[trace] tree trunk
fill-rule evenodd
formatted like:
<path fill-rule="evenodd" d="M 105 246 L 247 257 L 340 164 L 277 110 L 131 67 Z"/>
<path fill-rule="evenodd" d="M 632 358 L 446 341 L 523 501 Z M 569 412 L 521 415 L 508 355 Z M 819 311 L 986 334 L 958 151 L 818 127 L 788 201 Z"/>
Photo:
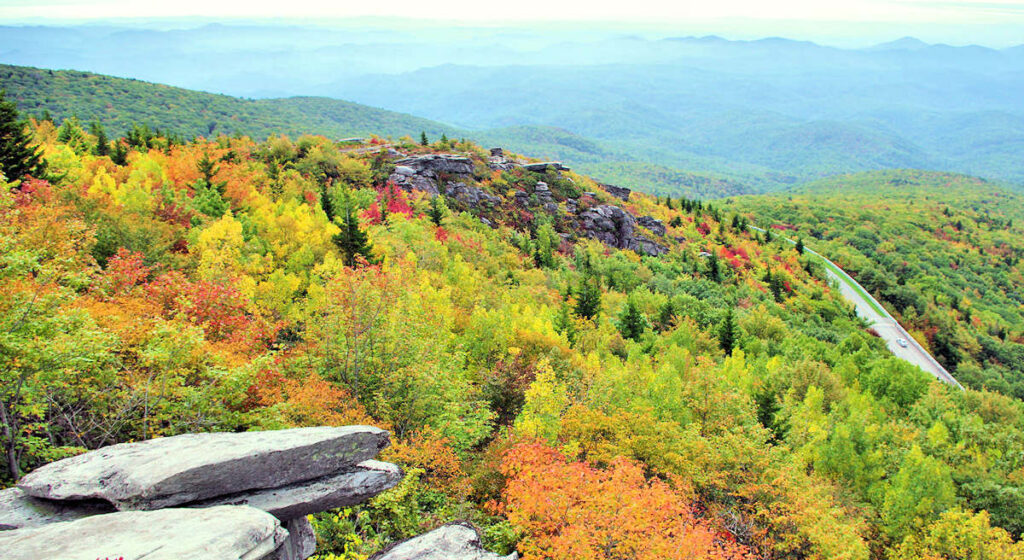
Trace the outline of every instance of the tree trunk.
<path fill-rule="evenodd" d="M 10 472 L 15 482 L 19 480 L 21 476 L 16 437 L 18 429 L 13 412 L 8 414 L 6 403 L 0 402 L 0 425 L 2 425 L 4 438 L 7 442 L 5 451 L 9 465 Z"/>

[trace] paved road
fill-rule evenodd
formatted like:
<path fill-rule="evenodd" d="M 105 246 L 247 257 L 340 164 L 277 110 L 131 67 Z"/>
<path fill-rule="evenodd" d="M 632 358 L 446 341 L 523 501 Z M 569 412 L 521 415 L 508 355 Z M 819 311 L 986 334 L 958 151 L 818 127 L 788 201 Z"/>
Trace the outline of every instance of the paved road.
<path fill-rule="evenodd" d="M 805 247 L 805 252 L 812 254 L 831 266 L 825 267 L 829 277 L 835 280 L 843 297 L 854 304 L 858 315 L 866 320 L 885 342 L 887 347 L 891 353 L 933 375 L 939 380 L 962 389 L 963 388 L 949 372 L 940 364 L 889 314 L 879 302 L 869 295 L 867 291 L 833 262 L 816 252 Z M 907 347 L 902 346 L 897 342 L 898 338 L 906 341 Z M 763 232 L 763 229 L 751 226 L 752 229 Z M 795 244 L 794 240 L 786 239 L 791 243 Z"/>

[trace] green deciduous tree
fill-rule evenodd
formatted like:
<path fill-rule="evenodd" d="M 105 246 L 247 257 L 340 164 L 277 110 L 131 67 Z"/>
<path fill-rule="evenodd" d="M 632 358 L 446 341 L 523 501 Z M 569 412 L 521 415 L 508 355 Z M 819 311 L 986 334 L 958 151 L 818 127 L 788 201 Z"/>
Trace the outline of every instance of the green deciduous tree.
<path fill-rule="evenodd" d="M 880 508 L 882 527 L 886 534 L 897 540 L 913 532 L 919 531 L 940 514 L 953 506 L 956 499 L 955 487 L 948 468 L 939 461 L 925 454 L 918 445 L 914 445 L 904 456 L 898 472 L 887 487 Z"/>

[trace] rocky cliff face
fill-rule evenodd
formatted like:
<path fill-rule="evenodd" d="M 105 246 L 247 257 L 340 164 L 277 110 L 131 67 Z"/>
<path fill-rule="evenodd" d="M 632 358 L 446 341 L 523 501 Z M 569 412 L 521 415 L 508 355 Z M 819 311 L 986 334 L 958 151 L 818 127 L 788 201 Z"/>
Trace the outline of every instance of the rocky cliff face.
<path fill-rule="evenodd" d="M 191 434 L 112 446 L 43 466 L 23 478 L 16 487 L 0 491 L 0 554 L 4 560 L 82 559 L 113 558 L 157 560 L 189 558 L 263 560 L 303 560 L 315 553 L 316 540 L 306 515 L 360 503 L 396 485 L 404 475 L 396 465 L 372 460 L 389 442 L 388 432 L 368 426 L 297 428 L 270 432 Z M 444 558 L 497 559 L 479 547 L 479 538 L 470 526 L 471 535 L 461 532 L 443 542 L 459 544 Z M 430 552 L 436 539 L 429 535 L 413 549 Z M 434 558 L 439 556 L 413 555 L 400 558 Z"/>
<path fill-rule="evenodd" d="M 642 254 L 651 255 L 659 255 L 667 252 L 667 248 L 654 241 L 636 233 L 637 220 L 629 213 L 617 206 L 609 205 L 602 205 L 582 211 L 578 216 L 584 234 L 608 245 L 622 249 L 629 249 Z"/>

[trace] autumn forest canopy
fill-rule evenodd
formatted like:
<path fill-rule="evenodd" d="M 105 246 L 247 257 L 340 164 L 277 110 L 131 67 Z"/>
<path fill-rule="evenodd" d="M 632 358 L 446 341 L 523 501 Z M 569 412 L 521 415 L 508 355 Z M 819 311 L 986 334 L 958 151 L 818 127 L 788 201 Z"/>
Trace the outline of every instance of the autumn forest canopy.
<path fill-rule="evenodd" d="M 494 155 L 484 147 L 422 121 L 403 120 L 396 128 L 424 125 L 411 137 L 387 128 L 390 113 L 351 113 L 382 128 L 359 139 L 307 134 L 267 119 L 252 136 L 220 129 L 184 134 L 133 120 L 116 129 L 91 116 L 21 112 L 4 99 L 0 117 L 0 488 L 48 462 L 108 445 L 197 431 L 237 431 L 323 425 L 370 424 L 390 430 L 394 443 L 382 456 L 405 470 L 401 484 L 367 503 L 315 516 L 319 560 L 364 559 L 395 542 L 460 518 L 479 526 L 487 549 L 534 559 L 1007 559 L 1024 557 L 1024 240 L 1024 199 L 1013 189 L 968 176 L 917 171 L 891 171 L 839 176 L 776 194 L 707 199 L 633 193 L 624 197 L 590 177 L 553 166 L 524 166 L 531 153 Z M 851 272 L 967 389 L 959 391 L 893 355 L 830 281 L 821 261 L 786 240 L 798 238 Z M 456 155 L 466 170 L 437 172 L 428 183 L 404 180 L 401 157 Z M 736 194 L 725 179 L 702 182 L 720 195 Z M 615 227 L 599 231 L 596 216 L 614 216 Z"/>

